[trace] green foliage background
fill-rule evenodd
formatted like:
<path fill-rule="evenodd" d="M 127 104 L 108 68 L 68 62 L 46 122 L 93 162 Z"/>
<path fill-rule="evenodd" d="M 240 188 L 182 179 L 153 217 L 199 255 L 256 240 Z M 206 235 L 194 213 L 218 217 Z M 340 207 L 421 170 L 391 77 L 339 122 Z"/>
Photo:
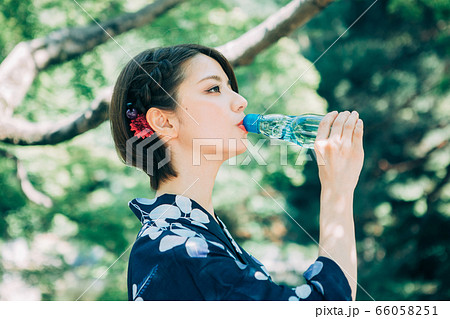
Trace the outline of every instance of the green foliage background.
<path fill-rule="evenodd" d="M 450 127 L 449 26 L 450 2 L 443 0 L 380 0 L 347 31 L 354 22 L 374 2 L 363 0 L 337 0 L 306 25 L 260 54 L 251 65 L 236 69 L 241 94 L 250 102 L 246 113 L 260 113 L 270 106 L 268 113 L 302 114 L 307 112 L 322 113 L 333 110 L 357 110 L 365 123 L 365 164 L 356 192 L 354 208 L 359 261 L 359 300 L 446 300 L 450 297 L 449 269 L 450 225 L 449 147 Z M 81 300 L 126 300 L 127 257 L 140 225 L 126 205 L 131 198 L 154 196 L 145 174 L 120 163 L 115 153 L 107 121 L 101 126 L 67 142 L 52 146 L 16 147 L 0 144 L 24 163 L 34 187 L 53 198 L 53 207 L 47 208 L 31 203 L 22 193 L 13 160 L 0 157 L 0 299 Z M 247 154 L 239 155 L 236 166 L 225 162 L 218 176 L 214 194 L 215 211 L 224 220 L 239 243 L 264 263 L 276 282 L 293 286 L 301 283 L 301 274 L 317 255 L 317 246 L 298 224 L 317 240 L 320 185 L 313 154 L 293 145 L 287 147 L 287 165 L 279 165 L 283 147 L 266 141 L 259 152 L 268 165 L 245 161 Z M 14 116 L 36 121 L 53 121 L 84 110 L 102 88 L 113 84 L 122 67 L 132 56 L 149 47 L 189 42 L 218 46 L 241 35 L 289 1 L 282 0 L 247 1 L 191 0 L 179 5 L 150 25 L 116 37 L 127 53 L 111 41 L 76 59 L 42 72 Z M 46 35 L 54 29 L 93 23 L 73 1 L 28 0 L 18 1 L 7 0 L 0 3 L 0 60 L 4 59 L 17 43 Z M 147 1 L 105 1 L 79 0 L 80 4 L 98 21 L 141 8 Z M 314 61 L 331 45 L 330 49 L 313 65 Z M 255 136 L 248 136 L 253 145 L 257 140 Z M 279 98 L 295 80 L 294 85 Z"/>

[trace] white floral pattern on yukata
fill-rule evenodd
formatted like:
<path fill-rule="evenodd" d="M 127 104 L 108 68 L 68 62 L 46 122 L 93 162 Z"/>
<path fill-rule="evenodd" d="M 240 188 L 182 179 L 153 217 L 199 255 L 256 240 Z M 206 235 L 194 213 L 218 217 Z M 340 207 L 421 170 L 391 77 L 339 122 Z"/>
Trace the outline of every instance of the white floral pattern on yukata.
<path fill-rule="evenodd" d="M 176 220 L 184 219 L 194 225 L 208 229 L 205 225 L 210 222 L 209 216 L 198 208 L 192 209 L 192 203 L 190 199 L 180 195 L 176 195 L 175 201 L 175 205 L 161 204 L 148 213 L 151 222 L 146 223 L 139 233 L 138 238 L 147 235 L 153 240 L 155 240 L 162 235 L 159 245 L 160 252 L 164 252 L 180 245 L 184 245 L 189 256 L 199 258 L 205 258 L 209 252 L 208 247 L 208 241 L 203 235 L 192 230 L 178 222 L 168 222 L 167 219 Z M 140 198 L 136 200 L 140 203 L 153 203 Z M 220 243 L 210 242 L 210 243 L 223 248 Z"/>
<path fill-rule="evenodd" d="M 241 248 L 233 238 L 225 225 L 216 214 L 219 225 L 207 211 L 196 202 L 182 195 L 165 194 L 153 199 L 137 198 L 129 202 L 129 206 L 143 224 L 130 255 L 128 274 L 128 290 L 129 300 L 285 300 L 293 301 L 304 300 L 351 300 L 351 292 L 347 280 L 338 265 L 328 258 L 320 257 L 308 269 L 304 274 L 306 284 L 291 288 L 273 282 L 268 271 L 260 261 Z"/>

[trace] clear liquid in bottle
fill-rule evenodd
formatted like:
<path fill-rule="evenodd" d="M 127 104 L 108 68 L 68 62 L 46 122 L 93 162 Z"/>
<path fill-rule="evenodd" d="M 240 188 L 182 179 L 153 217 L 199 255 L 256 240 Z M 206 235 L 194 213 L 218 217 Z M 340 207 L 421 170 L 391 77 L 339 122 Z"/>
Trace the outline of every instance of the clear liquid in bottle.
<path fill-rule="evenodd" d="M 323 117 L 324 116 L 312 114 L 303 114 L 305 115 L 298 116 L 294 118 L 291 124 L 292 130 L 292 142 L 293 142 L 307 148 L 314 148 L 314 144 L 317 134 L 318 127 Z"/>
<path fill-rule="evenodd" d="M 289 116 L 278 114 L 261 115 L 259 114 L 249 114 L 245 116 L 243 124 L 248 132 L 257 133 L 262 134 L 271 138 L 275 138 L 294 143 L 307 148 L 313 148 L 319 124 L 323 117 L 322 115 L 308 114 L 297 116 Z"/>

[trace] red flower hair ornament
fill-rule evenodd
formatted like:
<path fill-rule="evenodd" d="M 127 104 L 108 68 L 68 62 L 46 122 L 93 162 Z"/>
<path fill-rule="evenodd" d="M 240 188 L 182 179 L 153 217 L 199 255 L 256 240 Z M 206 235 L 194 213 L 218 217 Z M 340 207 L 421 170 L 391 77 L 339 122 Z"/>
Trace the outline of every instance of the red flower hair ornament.
<path fill-rule="evenodd" d="M 134 136 L 136 136 L 143 139 L 152 135 L 154 132 L 153 130 L 148 123 L 145 116 L 142 114 L 137 114 L 137 110 L 134 108 L 132 108 L 132 103 L 128 103 L 127 106 L 126 116 L 131 120 L 130 127 L 131 131 L 135 131 Z"/>

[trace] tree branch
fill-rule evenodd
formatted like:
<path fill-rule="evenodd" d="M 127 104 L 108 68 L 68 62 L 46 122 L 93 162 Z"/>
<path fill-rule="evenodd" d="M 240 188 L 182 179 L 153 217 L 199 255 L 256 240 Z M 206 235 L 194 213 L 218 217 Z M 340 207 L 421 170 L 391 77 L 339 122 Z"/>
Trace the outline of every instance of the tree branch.
<path fill-rule="evenodd" d="M 234 66 L 249 64 L 255 56 L 282 37 L 287 35 L 300 26 L 304 24 L 334 0 L 294 0 L 269 17 L 263 22 L 236 39 L 216 48 L 224 54 Z M 110 87 L 100 98 L 96 99 L 88 110 L 81 115 L 55 124 L 50 123 L 38 124 L 16 119 L 0 120 L 0 141 L 7 143 L 21 145 L 38 145 L 55 144 L 72 138 L 90 129 L 94 128 L 107 119 L 107 113 L 112 92 Z M 0 73 L 0 83 L 2 83 L 1 72 Z M 121 32 L 126 29 L 120 27 Z M 61 61 L 54 58 L 52 61 Z M 78 54 L 83 54 L 80 50 Z M 39 71 L 34 68 L 34 72 Z M 30 76 L 31 80 L 35 78 Z M 2 96 L 0 92 L 0 101 Z M 98 30 L 103 31 L 97 27 Z"/>
<path fill-rule="evenodd" d="M 42 205 L 48 208 L 53 207 L 53 202 L 49 197 L 35 189 L 29 180 L 27 173 L 24 167 L 19 159 L 13 154 L 3 149 L 0 149 L 0 156 L 8 158 L 13 159 L 16 165 L 17 172 L 17 176 L 20 182 L 21 188 L 26 197 L 31 201 L 39 205 Z"/>
<path fill-rule="evenodd" d="M 260 24 L 239 37 L 215 49 L 224 54 L 233 66 L 249 65 L 260 52 L 269 47 L 279 39 L 290 34 L 296 29 L 306 23 L 327 6 L 335 0 L 294 0 L 269 17 Z"/>
<path fill-rule="evenodd" d="M 0 120 L 0 141 L 7 143 L 19 145 L 53 145 L 70 139 L 98 126 L 108 118 L 108 110 L 113 88 L 109 87 L 101 92 L 98 97 L 94 100 L 89 108 L 82 113 L 60 121 L 56 123 L 52 122 L 42 123 L 35 123 L 20 119 L 9 119 L 5 121 Z"/>
<path fill-rule="evenodd" d="M 378 160 L 378 166 L 380 170 L 385 172 L 392 169 L 399 173 L 403 173 L 407 171 L 411 170 L 422 165 L 430 158 L 431 154 L 438 150 L 440 150 L 449 144 L 448 140 L 444 140 L 436 146 L 427 151 L 425 155 L 419 158 L 413 159 L 414 160 L 405 161 L 393 164 L 384 159 Z"/>
<path fill-rule="evenodd" d="M 61 29 L 53 32 L 44 38 L 19 43 L 10 53 L 0 65 L 0 114 L 10 118 L 15 107 L 19 105 L 25 96 L 38 73 L 52 65 L 68 61 L 89 51 L 113 37 L 135 28 L 141 27 L 151 22 L 184 0 L 159 0 L 133 13 L 127 13 L 100 24 L 101 28 L 96 24 L 90 24 L 86 26 Z"/>

